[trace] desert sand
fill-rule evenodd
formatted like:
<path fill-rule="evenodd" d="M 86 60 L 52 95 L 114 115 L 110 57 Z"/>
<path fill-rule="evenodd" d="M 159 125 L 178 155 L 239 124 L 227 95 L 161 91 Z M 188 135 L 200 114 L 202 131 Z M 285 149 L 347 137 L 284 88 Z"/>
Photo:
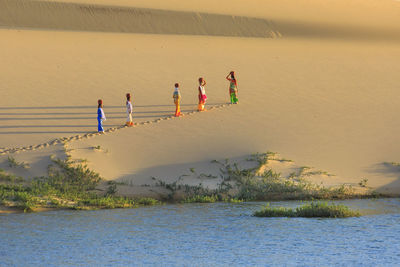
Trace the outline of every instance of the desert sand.
<path fill-rule="evenodd" d="M 152 177 L 168 182 L 176 181 L 183 174 L 189 174 L 182 183 L 200 184 L 215 188 L 217 181 L 200 179 L 189 171 L 218 175 L 218 168 L 211 164 L 212 160 L 231 159 L 241 161 L 255 152 L 275 151 L 292 162 L 273 165 L 283 174 L 305 165 L 334 174 L 309 177 L 313 182 L 331 186 L 343 184 L 357 185 L 360 180 L 368 178 L 368 186 L 384 194 L 400 195 L 400 167 L 386 162 L 400 162 L 399 125 L 398 119 L 400 56 L 400 2 L 371 0 L 301 1 L 295 4 L 290 1 L 183 1 L 97 0 L 55 1 L 0 0 L 0 168 L 27 178 L 45 175 L 52 154 L 62 158 L 68 153 L 75 159 L 87 159 L 90 168 L 100 173 L 103 179 L 121 181 L 130 185 L 120 189 L 120 193 L 127 195 L 152 194 L 140 186 L 154 184 Z M 239 85 L 239 105 L 228 105 L 228 83 L 224 78 L 231 70 L 235 70 Z M 203 77 L 207 80 L 208 112 L 196 112 L 198 77 Z M 124 95 L 128 92 L 133 94 L 135 128 L 124 128 L 125 116 Z M 184 117 L 174 118 L 172 95 L 174 82 L 180 82 Z M 100 97 L 104 102 L 106 135 L 96 135 L 96 102 Z M 6 165 L 9 155 L 30 165 L 29 169 L 15 170 Z"/>

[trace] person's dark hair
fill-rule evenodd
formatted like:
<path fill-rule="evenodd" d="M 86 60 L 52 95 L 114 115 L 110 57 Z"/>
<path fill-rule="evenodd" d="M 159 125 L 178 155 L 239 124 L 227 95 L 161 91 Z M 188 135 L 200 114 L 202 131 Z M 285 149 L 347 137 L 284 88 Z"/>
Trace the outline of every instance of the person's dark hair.
<path fill-rule="evenodd" d="M 235 76 L 233 75 L 235 75 L 234 71 L 231 71 L 230 75 L 231 73 L 231 77 L 234 81 L 235 80 Z"/>
<path fill-rule="evenodd" d="M 131 94 L 129 93 L 126 94 L 127 101 L 130 101 L 131 99 Z"/>
<path fill-rule="evenodd" d="M 201 77 L 199 79 L 199 83 L 202 83 L 204 79 Z"/>
<path fill-rule="evenodd" d="M 102 108 L 101 107 L 103 103 L 103 102 L 100 98 L 98 101 L 98 108 Z"/>
<path fill-rule="evenodd" d="M 179 87 L 179 83 L 175 83 L 175 88 L 178 88 Z"/>

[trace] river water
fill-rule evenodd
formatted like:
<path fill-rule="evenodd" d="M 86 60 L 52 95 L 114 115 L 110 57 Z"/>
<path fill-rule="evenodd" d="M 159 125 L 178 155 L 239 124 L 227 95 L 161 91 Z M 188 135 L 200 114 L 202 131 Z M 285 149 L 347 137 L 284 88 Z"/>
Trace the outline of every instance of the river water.
<path fill-rule="evenodd" d="M 342 266 L 400 266 L 400 199 L 381 199 L 379 200 L 353 200 L 340 202 L 360 211 L 366 216 L 357 218 L 335 219 L 277 218 L 257 218 L 251 216 L 252 212 L 263 207 L 266 203 L 257 202 L 233 204 L 227 203 L 170 205 L 165 205 L 133 209 L 84 211 L 55 211 L 25 214 L 0 214 L 0 266 L 141 266 L 146 265 L 169 266 Z M 301 202 L 273 202 L 270 206 L 298 206 Z"/>

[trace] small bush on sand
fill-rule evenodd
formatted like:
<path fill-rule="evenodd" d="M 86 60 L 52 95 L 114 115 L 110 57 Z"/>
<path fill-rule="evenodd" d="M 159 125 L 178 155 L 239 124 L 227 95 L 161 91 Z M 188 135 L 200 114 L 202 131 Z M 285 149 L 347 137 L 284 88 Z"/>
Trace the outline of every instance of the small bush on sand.
<path fill-rule="evenodd" d="M 15 158 L 11 156 L 8 156 L 8 163 L 9 167 L 14 168 L 20 167 L 26 169 L 30 167 L 28 163 L 22 162 L 17 162 Z"/>

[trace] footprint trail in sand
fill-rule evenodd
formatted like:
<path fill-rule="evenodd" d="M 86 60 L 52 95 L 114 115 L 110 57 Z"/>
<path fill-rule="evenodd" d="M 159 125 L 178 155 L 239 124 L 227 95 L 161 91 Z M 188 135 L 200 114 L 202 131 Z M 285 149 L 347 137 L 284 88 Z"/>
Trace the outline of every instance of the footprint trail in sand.
<path fill-rule="evenodd" d="M 73 136 L 56 138 L 51 141 L 43 143 L 37 145 L 33 145 L 21 147 L 7 148 L 0 148 L 0 155 L 5 155 L 11 153 L 16 153 L 33 150 L 37 150 L 45 148 L 50 146 L 68 142 L 73 141 L 91 138 L 97 136 L 102 135 L 102 133 L 94 132 L 89 132 L 82 134 L 78 134 Z M 151 124 L 173 119 L 177 119 L 179 118 L 172 115 L 166 115 L 168 116 L 159 117 L 153 120 L 143 120 L 144 118 L 139 116 L 139 122 L 135 122 L 134 128 L 140 126 Z M 124 125 L 119 125 L 121 126 L 111 127 L 106 129 L 104 134 L 112 133 L 119 130 L 127 128 L 132 128 Z M 225 108 L 231 105 L 229 104 L 220 104 L 218 105 L 212 105 L 206 110 L 212 110 Z M 199 111 L 191 110 L 185 111 L 187 112 L 182 112 L 181 118 L 201 113 Z M 113 120 L 121 118 L 119 117 L 115 117 L 114 115 Z M 95 118 L 90 117 L 91 121 Z M 58 114 L 63 114 L 62 112 Z M 23 128 L 23 126 L 20 127 Z"/>

